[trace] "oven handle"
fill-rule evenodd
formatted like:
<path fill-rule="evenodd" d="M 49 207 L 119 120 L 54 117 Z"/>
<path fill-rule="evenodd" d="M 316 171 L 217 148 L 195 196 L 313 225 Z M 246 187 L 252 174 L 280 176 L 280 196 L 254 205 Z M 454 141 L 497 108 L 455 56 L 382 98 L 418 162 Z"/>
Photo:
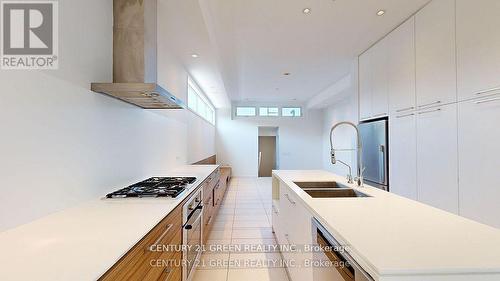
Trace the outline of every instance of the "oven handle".
<path fill-rule="evenodd" d="M 185 225 L 184 228 L 187 230 L 189 230 L 193 228 L 193 226 L 201 217 L 203 207 L 204 206 L 200 205 L 196 207 L 193 212 L 189 215 L 188 220 Z M 200 213 L 197 215 L 195 215 L 195 213 Z"/>

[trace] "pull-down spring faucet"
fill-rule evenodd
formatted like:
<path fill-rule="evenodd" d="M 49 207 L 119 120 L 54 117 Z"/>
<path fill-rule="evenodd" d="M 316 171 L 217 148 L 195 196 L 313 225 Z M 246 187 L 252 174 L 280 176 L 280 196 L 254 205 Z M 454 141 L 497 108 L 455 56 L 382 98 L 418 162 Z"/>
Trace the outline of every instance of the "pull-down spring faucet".
<path fill-rule="evenodd" d="M 363 180 L 363 170 L 364 170 L 362 162 L 362 145 L 361 138 L 358 127 L 354 123 L 345 121 L 344 122 L 340 122 L 336 124 L 332 127 L 330 132 L 331 158 L 331 163 L 336 165 L 336 161 L 348 167 L 349 171 L 349 175 L 347 177 L 349 183 L 353 183 L 352 172 L 351 166 L 344 162 L 340 160 L 336 159 L 336 151 L 340 151 L 333 148 L 333 141 L 332 139 L 334 130 L 341 125 L 347 125 L 351 126 L 355 129 L 356 133 L 357 141 L 357 149 L 347 149 L 350 150 L 356 150 L 357 156 L 357 175 L 354 179 L 358 187 L 362 187 L 364 183 Z"/>

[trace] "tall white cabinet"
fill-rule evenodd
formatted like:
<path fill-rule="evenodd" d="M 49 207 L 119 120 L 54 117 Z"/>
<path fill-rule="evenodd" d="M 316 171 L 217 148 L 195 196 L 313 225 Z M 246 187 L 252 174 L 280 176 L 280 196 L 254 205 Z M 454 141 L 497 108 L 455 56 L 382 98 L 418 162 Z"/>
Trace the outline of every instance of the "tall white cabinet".
<path fill-rule="evenodd" d="M 466 217 L 488 224 L 495 226 L 500 227 L 500 178 L 498 174 L 500 167 L 500 94 L 488 97 L 459 103 L 458 110 L 458 122 L 459 126 L 458 135 L 458 142 L 460 159 L 459 163 L 460 185 L 460 214 Z"/>
<path fill-rule="evenodd" d="M 415 19 L 416 63 L 416 80 L 417 102 L 418 109 L 432 105 L 445 104 L 457 101 L 456 86 L 455 25 L 455 0 L 436 0 L 431 2 L 416 14 Z"/>
<path fill-rule="evenodd" d="M 365 90 L 364 94 L 360 93 L 360 119 L 372 119 L 388 102 L 389 136 L 390 191 L 395 193 L 500 228 L 500 177 L 496 176 L 500 168 L 500 34 L 500 0 L 433 0 L 360 57 L 360 90 Z M 379 93 L 383 91 L 385 84 L 388 99 Z M 386 64 L 381 63 L 384 52 L 386 56 Z M 364 81 L 367 72 L 371 80 Z"/>
<path fill-rule="evenodd" d="M 400 113 L 398 114 L 391 114 L 389 118 L 389 138 L 390 142 L 389 147 L 389 152 L 390 174 L 389 181 L 390 191 L 396 194 L 415 200 L 417 200 L 417 171 L 416 167 L 417 163 L 416 146 L 416 122 L 415 113 Z"/>
<path fill-rule="evenodd" d="M 429 205 L 458 214 L 458 166 L 457 143 L 457 103 L 448 105 L 419 111 L 417 114 L 417 171 L 418 193 L 418 200 Z"/>
<path fill-rule="evenodd" d="M 500 1 L 496 0 L 456 0 L 456 6 L 457 18 L 456 22 L 457 34 L 457 58 L 458 96 L 460 100 L 464 100 L 475 97 L 487 95 L 493 92 L 500 92 L 500 32 L 498 31 L 500 24 Z"/>

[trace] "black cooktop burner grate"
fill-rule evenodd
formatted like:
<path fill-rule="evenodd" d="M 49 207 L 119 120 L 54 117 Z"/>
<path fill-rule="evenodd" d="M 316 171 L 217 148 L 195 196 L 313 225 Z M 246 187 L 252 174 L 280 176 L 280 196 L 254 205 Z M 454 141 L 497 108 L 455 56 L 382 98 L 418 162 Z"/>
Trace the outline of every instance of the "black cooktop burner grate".
<path fill-rule="evenodd" d="M 197 178 L 193 177 L 153 177 L 143 181 L 121 189 L 106 195 L 107 198 L 114 198 L 137 197 L 171 197 L 175 198 L 185 190 L 187 185 L 195 182 Z"/>

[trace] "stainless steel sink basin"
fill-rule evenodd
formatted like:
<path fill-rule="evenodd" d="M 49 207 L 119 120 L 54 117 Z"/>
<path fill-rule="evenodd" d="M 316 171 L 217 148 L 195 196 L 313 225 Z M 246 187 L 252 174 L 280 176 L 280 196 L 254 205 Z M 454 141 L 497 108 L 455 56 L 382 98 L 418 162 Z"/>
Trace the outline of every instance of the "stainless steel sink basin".
<path fill-rule="evenodd" d="M 313 198 L 343 198 L 364 197 L 372 197 L 366 194 L 350 188 L 343 188 L 341 189 L 309 189 L 303 190 Z"/>
<path fill-rule="evenodd" d="M 348 187 L 344 185 L 334 181 L 329 181 L 327 182 L 294 182 L 296 185 L 305 190 L 308 189 L 325 189 L 344 188 L 348 188 Z"/>

